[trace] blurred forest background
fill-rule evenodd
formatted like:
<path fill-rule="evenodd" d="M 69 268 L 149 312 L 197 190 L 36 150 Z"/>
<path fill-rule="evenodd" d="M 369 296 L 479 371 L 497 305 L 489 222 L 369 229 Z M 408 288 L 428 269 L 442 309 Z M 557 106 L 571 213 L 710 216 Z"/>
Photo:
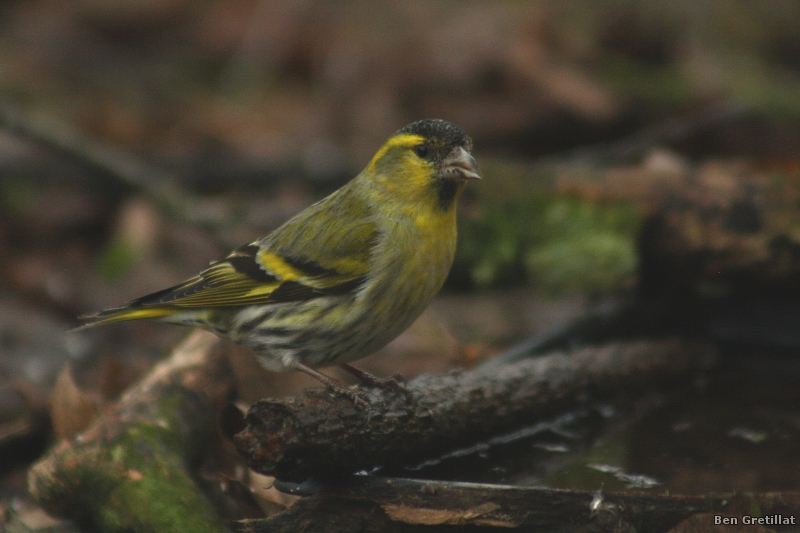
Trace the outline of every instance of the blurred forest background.
<path fill-rule="evenodd" d="M 5 508 L 26 509 L 25 469 L 54 439 L 48 403 L 57 376 L 71 360 L 71 375 L 91 406 L 111 401 L 187 332 L 180 328 L 141 322 L 68 335 L 78 315 L 118 304 L 185 279 L 233 248 L 264 234 L 357 174 L 389 134 L 420 118 L 442 118 L 458 124 L 472 136 L 484 181 L 470 184 L 460 207 L 460 240 L 456 265 L 443 293 L 412 329 L 363 366 L 382 374 L 432 372 L 473 365 L 518 340 L 575 314 L 597 298 L 635 289 L 638 278 L 637 238 L 648 214 L 625 187 L 641 174 L 678 182 L 700 174 L 723 187 L 729 177 L 755 168 L 775 179 L 800 179 L 800 3 L 795 1 L 723 0 L 679 1 L 603 0 L 461 2 L 444 0 L 391 2 L 285 0 L 72 0 L 4 1 L 0 1 L 0 442 L 0 525 Z M 248 356 L 229 346 L 241 377 L 242 401 L 285 394 L 314 384 L 303 376 L 279 377 L 262 374 Z M 579 176 L 615 184 L 617 192 L 587 195 L 570 185 Z M 129 156 L 149 165 L 127 174 L 109 170 Z M 68 148 L 52 139 L 68 139 L 80 146 Z M 29 520 L 47 521 L 32 509 Z M 109 165 L 96 164 L 97 150 Z"/>

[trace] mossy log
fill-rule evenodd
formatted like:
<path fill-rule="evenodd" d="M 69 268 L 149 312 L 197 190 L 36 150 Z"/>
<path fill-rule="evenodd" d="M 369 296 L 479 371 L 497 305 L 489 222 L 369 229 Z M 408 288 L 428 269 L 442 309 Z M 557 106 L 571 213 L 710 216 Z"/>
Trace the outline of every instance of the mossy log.
<path fill-rule="evenodd" d="M 309 477 L 323 478 L 343 475 L 378 466 L 399 466 L 413 464 L 440 454 L 538 421 L 544 417 L 592 400 L 611 399 L 623 392 L 629 394 L 648 391 L 654 387 L 687 382 L 686 376 L 708 363 L 710 351 L 707 346 L 672 341 L 642 342 L 614 344 L 559 353 L 498 367 L 484 367 L 442 376 L 420 376 L 402 387 L 377 387 L 361 390 L 368 395 L 366 407 L 353 402 L 351 398 L 322 389 L 312 389 L 291 398 L 260 401 L 251 407 L 245 419 L 247 426 L 233 438 L 239 451 L 253 470 L 285 480 L 301 481 Z"/>
<path fill-rule="evenodd" d="M 526 277 L 543 293 L 609 294 L 640 281 L 646 290 L 669 294 L 680 291 L 696 295 L 722 296 L 750 288 L 800 291 L 800 173 L 795 163 L 767 166 L 756 162 L 711 160 L 695 164 L 667 151 L 654 150 L 639 164 L 610 168 L 591 163 L 517 165 L 504 161 L 480 161 L 486 175 L 503 177 L 496 187 L 475 189 L 472 210 L 465 209 L 459 221 L 459 241 L 453 275 L 455 281 L 468 279 L 481 286 L 507 282 L 508 278 Z"/>
<path fill-rule="evenodd" d="M 32 495 L 47 512 L 105 532 L 140 531 L 211 533 L 226 531 L 226 526 L 192 480 L 190 466 L 202 450 L 207 438 L 217 427 L 217 414 L 224 403 L 230 400 L 233 380 L 224 355 L 215 349 L 218 339 L 209 333 L 199 331 L 192 334 L 175 349 L 171 357 L 155 367 L 147 377 L 125 393 L 116 405 L 103 414 L 85 431 L 74 438 L 60 442 L 29 471 L 29 488 Z"/>
<path fill-rule="evenodd" d="M 744 286 L 772 287 L 800 291 L 800 175 L 795 168 L 769 167 L 752 162 L 709 161 L 696 166 L 677 160 L 672 155 L 653 153 L 643 166 L 605 170 L 579 169 L 557 171 L 552 190 L 560 192 L 570 191 L 595 202 L 624 201 L 638 206 L 647 219 L 640 238 L 641 271 L 648 289 L 673 290 L 679 286 L 701 294 L 720 295 Z"/>

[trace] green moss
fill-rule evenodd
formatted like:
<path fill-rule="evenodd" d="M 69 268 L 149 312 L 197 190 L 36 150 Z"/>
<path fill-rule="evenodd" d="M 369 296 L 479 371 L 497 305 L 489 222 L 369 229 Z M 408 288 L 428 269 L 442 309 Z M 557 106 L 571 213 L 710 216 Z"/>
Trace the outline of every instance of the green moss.
<path fill-rule="evenodd" d="M 642 215 L 634 205 L 627 203 L 598 203 L 564 194 L 531 193 L 519 197 L 486 201 L 479 215 L 462 219 L 456 268 L 466 272 L 473 283 L 480 287 L 486 287 L 529 280 L 544 293 L 554 296 L 573 293 L 593 294 L 613 292 L 635 275 L 638 264 L 636 241 L 642 222 Z"/>
<path fill-rule="evenodd" d="M 224 529 L 211 506 L 203 497 L 186 471 L 175 463 L 181 459 L 171 454 L 129 453 L 125 466 L 130 467 L 126 471 L 131 480 L 117 486 L 110 496 L 107 504 L 96 508 L 95 524 L 103 531 L 143 531 L 178 532 L 182 531 L 205 532 L 220 531 Z M 143 448 L 148 448 L 159 443 L 145 441 L 137 445 Z"/>
<path fill-rule="evenodd" d="M 208 532 L 225 530 L 213 509 L 201 494 L 188 473 L 186 436 L 181 434 L 175 426 L 175 415 L 186 402 L 186 398 L 177 393 L 174 397 L 164 399 L 158 404 L 160 423 L 141 423 L 130 427 L 109 451 L 107 461 L 118 472 L 123 471 L 128 481 L 117 486 L 110 497 L 110 504 L 98 508 L 97 524 L 104 531 L 142 531 L 177 532 L 181 531 Z"/>
<path fill-rule="evenodd" d="M 157 407 L 159 416 L 145 415 L 140 423 L 134 423 L 110 443 L 97 442 L 89 448 L 81 450 L 58 464 L 46 487 L 37 487 L 38 499 L 47 510 L 59 516 L 69 517 L 105 532 L 221 532 L 227 530 L 210 503 L 204 497 L 189 474 L 189 447 L 186 440 L 199 437 L 186 435 L 176 421 L 191 404 L 185 394 L 178 393 L 163 399 Z"/>
<path fill-rule="evenodd" d="M 548 293 L 557 295 L 564 293 L 608 293 L 619 287 L 623 281 L 631 277 L 637 268 L 636 250 L 630 240 L 611 233 L 604 234 L 600 233 L 576 237 L 567 242 L 554 243 L 532 250 L 528 255 L 526 262 L 533 276 Z"/>

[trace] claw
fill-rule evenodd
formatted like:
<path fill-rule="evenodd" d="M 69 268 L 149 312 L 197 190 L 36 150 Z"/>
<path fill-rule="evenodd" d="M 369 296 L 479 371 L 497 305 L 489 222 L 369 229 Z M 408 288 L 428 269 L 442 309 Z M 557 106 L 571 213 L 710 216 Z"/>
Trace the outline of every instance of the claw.
<path fill-rule="evenodd" d="M 401 374 L 396 374 L 389 378 L 379 378 L 370 373 L 346 363 L 340 366 L 353 375 L 364 384 L 371 387 L 390 391 L 401 394 L 409 401 L 413 400 L 413 395 L 409 389 L 405 386 L 405 379 Z"/>
<path fill-rule="evenodd" d="M 296 368 L 320 381 L 327 388 L 337 394 L 348 398 L 357 406 L 367 408 L 370 404 L 364 393 L 347 387 L 335 379 L 298 362 Z"/>
<path fill-rule="evenodd" d="M 333 388 L 332 390 L 336 393 L 345 396 L 352 401 L 355 405 L 359 407 L 366 408 L 370 407 L 370 402 L 364 397 L 367 396 L 357 390 L 355 390 L 348 388 Z"/>

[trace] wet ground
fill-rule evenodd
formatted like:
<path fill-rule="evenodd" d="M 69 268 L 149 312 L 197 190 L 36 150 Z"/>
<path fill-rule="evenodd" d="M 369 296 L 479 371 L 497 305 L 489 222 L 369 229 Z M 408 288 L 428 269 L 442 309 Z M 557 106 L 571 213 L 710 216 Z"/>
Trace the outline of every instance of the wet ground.
<path fill-rule="evenodd" d="M 757 492 L 800 490 L 800 361 L 791 353 L 773 349 L 765 354 L 750 346 L 722 348 L 715 367 L 686 383 L 685 390 L 655 393 L 643 398 L 622 398 L 612 403 L 587 405 L 540 423 L 402 471 L 381 473 L 388 475 L 430 479 L 558 488 L 613 491 L 640 490 L 689 495 L 736 491 Z"/>

